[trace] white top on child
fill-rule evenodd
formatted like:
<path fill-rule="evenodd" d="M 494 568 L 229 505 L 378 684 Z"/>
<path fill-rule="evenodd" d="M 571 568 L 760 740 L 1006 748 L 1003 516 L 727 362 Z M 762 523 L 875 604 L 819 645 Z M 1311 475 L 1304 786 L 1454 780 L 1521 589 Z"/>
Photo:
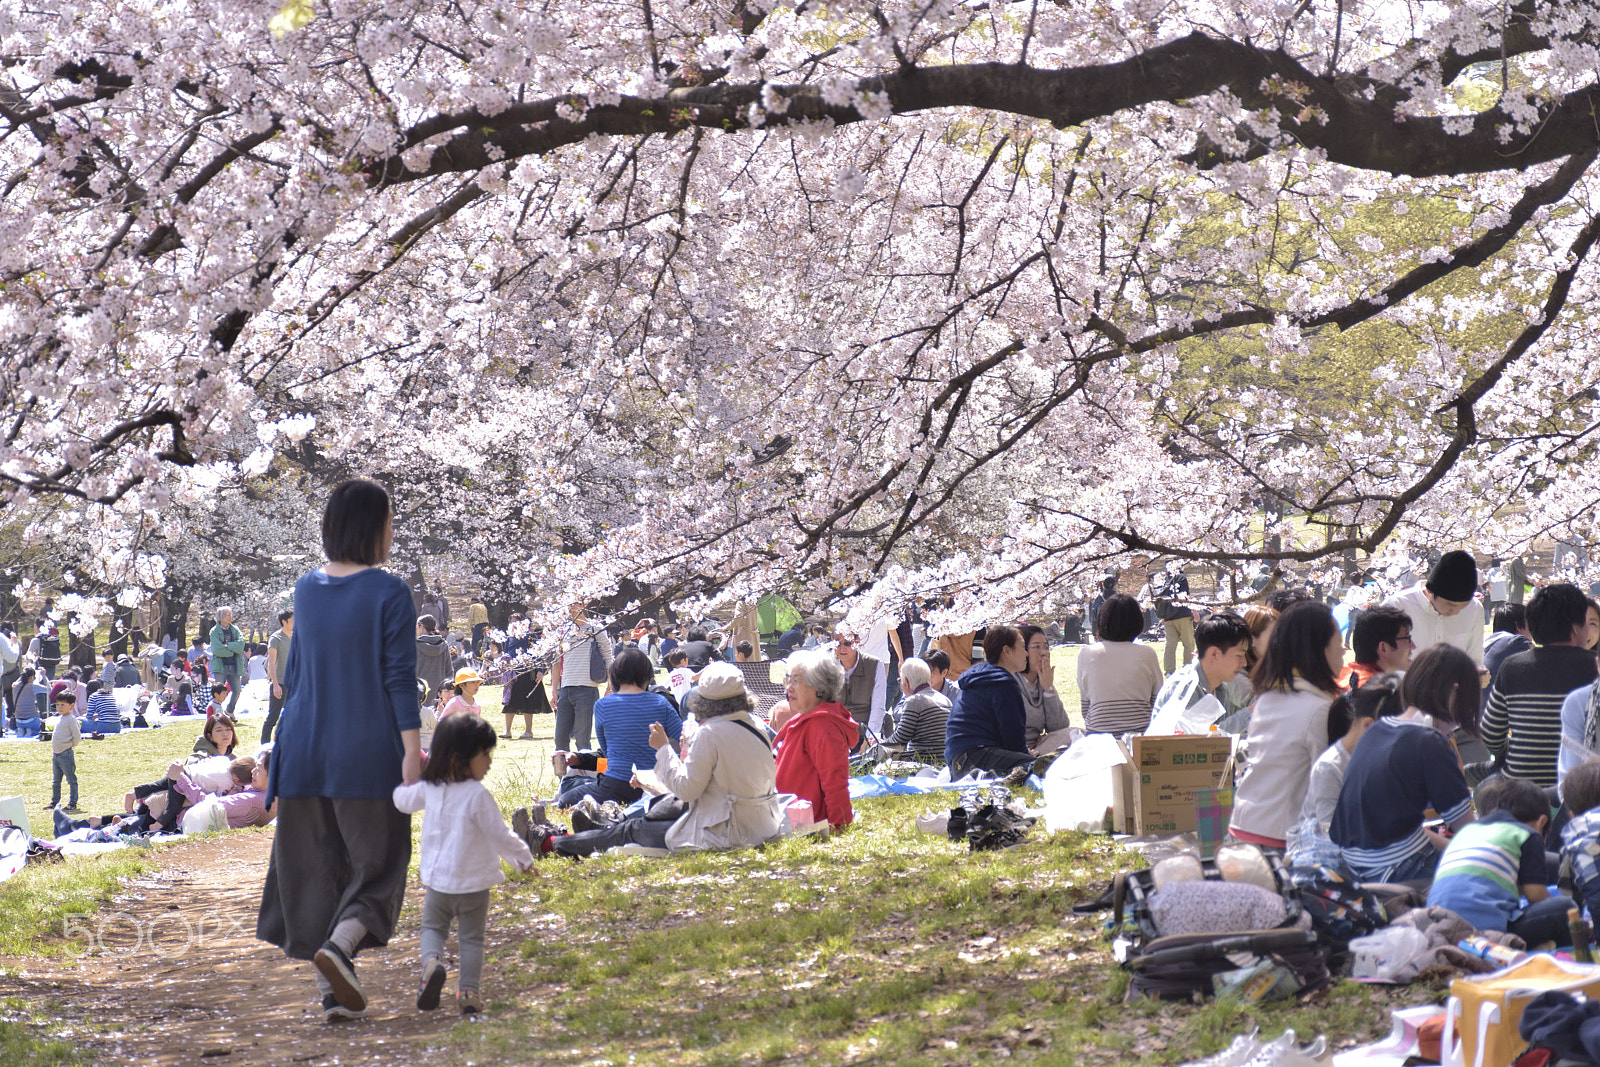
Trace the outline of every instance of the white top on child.
<path fill-rule="evenodd" d="M 419 782 L 395 787 L 392 797 L 398 810 L 407 813 L 425 810 L 421 840 L 420 881 L 433 891 L 455 894 L 479 892 L 506 881 L 499 862 L 501 858 L 524 870 L 535 862 L 529 847 L 507 827 L 493 796 L 480 781 L 469 779 L 446 783 Z"/>

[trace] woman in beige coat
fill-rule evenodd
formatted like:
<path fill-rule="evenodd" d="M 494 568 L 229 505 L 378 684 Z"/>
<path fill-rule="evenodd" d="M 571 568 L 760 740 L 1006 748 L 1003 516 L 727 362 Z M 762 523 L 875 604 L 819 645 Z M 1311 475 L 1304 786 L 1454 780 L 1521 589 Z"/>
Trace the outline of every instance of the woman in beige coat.
<path fill-rule="evenodd" d="M 731 664 L 714 662 L 705 669 L 687 703 L 700 724 L 680 756 L 674 751 L 662 725 L 652 724 L 649 743 L 656 751 L 655 774 L 670 792 L 653 803 L 648 813 L 606 827 L 556 838 L 552 848 L 563 855 L 582 856 L 629 843 L 655 848 L 719 850 L 753 846 L 776 836 L 783 830 L 783 809 L 775 789 L 775 760 L 765 731 L 749 715 L 756 705 L 754 695 L 744 686 L 743 675 Z"/>

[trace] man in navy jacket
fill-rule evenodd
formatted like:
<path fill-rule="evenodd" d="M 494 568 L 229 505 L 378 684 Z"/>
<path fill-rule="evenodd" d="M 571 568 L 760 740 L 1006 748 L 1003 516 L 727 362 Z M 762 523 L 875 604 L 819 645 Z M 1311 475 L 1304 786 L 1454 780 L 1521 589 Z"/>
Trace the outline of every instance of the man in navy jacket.
<path fill-rule="evenodd" d="M 1021 781 L 1030 773 L 1036 757 L 1027 751 L 1025 726 L 1026 715 L 1021 688 L 1014 675 L 1026 667 L 1027 653 L 1020 630 L 1009 626 L 990 626 L 984 640 L 985 661 L 968 669 L 959 679 L 960 691 L 948 719 L 945 755 L 954 781 L 978 769 L 1004 775 L 1008 781 Z"/>

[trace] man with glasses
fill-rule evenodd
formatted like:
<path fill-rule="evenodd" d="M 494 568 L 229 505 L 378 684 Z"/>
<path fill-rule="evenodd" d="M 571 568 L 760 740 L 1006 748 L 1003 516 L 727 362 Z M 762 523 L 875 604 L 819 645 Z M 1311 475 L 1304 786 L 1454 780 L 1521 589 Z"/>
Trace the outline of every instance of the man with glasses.
<path fill-rule="evenodd" d="M 1358 613 L 1351 631 L 1351 644 L 1355 660 L 1343 682 L 1353 692 L 1374 676 L 1395 671 L 1404 671 L 1410 664 L 1417 645 L 1412 637 L 1411 618 L 1397 607 L 1379 606 Z"/>
<path fill-rule="evenodd" d="M 881 661 L 860 651 L 855 634 L 839 634 L 836 638 L 833 650 L 836 658 L 845 671 L 845 682 L 838 700 L 851 714 L 861 729 L 862 737 L 868 731 L 881 736 L 884 713 L 881 694 L 876 694 L 876 683 Z"/>

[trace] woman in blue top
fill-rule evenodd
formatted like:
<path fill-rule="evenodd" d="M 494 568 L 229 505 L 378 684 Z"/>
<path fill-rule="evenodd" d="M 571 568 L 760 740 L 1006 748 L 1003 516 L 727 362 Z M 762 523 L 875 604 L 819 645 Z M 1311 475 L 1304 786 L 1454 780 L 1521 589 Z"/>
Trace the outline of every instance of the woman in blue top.
<path fill-rule="evenodd" d="M 627 805 L 639 799 L 643 792 L 630 784 L 636 767 L 655 768 L 655 753 L 649 744 L 650 724 L 660 722 L 675 747 L 681 741 L 682 719 L 662 694 L 647 692 L 655 677 L 648 655 L 636 647 L 627 647 L 616 653 L 609 671 L 610 694 L 597 701 L 593 710 L 597 734 L 608 767 L 597 779 L 571 774 L 562 780 L 558 803 L 565 808 L 576 804 L 586 796 L 593 796 L 598 803 L 611 799 Z"/>
<path fill-rule="evenodd" d="M 393 788 L 420 780 L 420 719 L 416 685 L 416 613 L 407 585 L 376 565 L 386 562 L 393 537 L 393 515 L 387 491 L 372 482 L 353 479 L 333 490 L 322 519 L 322 542 L 330 563 L 301 577 L 295 588 L 296 633 L 286 661 L 286 698 L 270 770 L 266 805 L 278 800 L 278 823 L 257 924 L 257 937 L 282 947 L 288 957 L 314 962 L 327 1022 L 364 1015 L 367 1002 L 352 963 L 359 949 L 387 944 L 400 912 L 411 853 L 411 819 L 393 806 Z"/>

